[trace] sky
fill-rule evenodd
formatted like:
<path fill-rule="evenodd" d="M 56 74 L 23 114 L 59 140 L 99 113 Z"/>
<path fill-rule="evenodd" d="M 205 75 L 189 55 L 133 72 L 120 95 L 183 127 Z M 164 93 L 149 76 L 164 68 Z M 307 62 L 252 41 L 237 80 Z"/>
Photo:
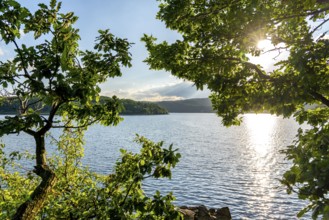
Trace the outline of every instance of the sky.
<path fill-rule="evenodd" d="M 95 38 L 98 34 L 98 29 L 109 29 L 116 36 L 122 38 L 127 38 L 129 42 L 134 43 L 130 51 L 132 55 L 132 68 L 124 68 L 122 77 L 111 79 L 101 85 L 102 91 L 102 95 L 110 96 L 115 95 L 121 98 L 128 98 L 136 100 L 153 101 L 174 100 L 209 97 L 209 90 L 197 91 L 192 82 L 184 81 L 173 76 L 168 72 L 150 70 L 147 64 L 143 62 L 147 57 L 148 53 L 144 45 L 140 40 L 144 33 L 155 36 L 161 41 L 165 40 L 169 42 L 173 42 L 181 37 L 178 33 L 165 28 L 165 24 L 155 18 L 158 10 L 158 2 L 155 0 L 98 0 L 86 1 L 71 0 L 62 2 L 62 12 L 74 12 L 79 18 L 75 26 L 79 31 L 81 37 L 80 44 L 80 49 L 84 50 L 93 48 Z M 4 44 L 4 42 L 0 42 L 0 60 L 5 59 L 11 59 L 14 55 L 11 47 Z M 28 8 L 33 11 L 37 9 L 37 3 L 41 2 L 47 4 L 50 2 L 45 0 L 37 1 L 19 0 L 20 4 Z"/>

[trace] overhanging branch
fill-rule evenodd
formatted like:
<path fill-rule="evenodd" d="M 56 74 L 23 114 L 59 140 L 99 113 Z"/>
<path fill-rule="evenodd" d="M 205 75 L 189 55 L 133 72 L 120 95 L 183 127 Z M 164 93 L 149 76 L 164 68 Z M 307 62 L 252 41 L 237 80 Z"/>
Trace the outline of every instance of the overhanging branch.
<path fill-rule="evenodd" d="M 71 129 L 75 129 L 84 128 L 89 126 L 95 123 L 101 119 L 101 117 L 97 118 L 86 123 L 78 126 L 74 126 L 62 125 L 52 126 L 52 128 L 58 128 Z"/>
<path fill-rule="evenodd" d="M 316 100 L 320 101 L 320 102 L 328 107 L 329 107 L 329 100 L 325 97 L 317 92 L 313 91 L 309 91 L 309 94 L 313 96 Z"/>
<path fill-rule="evenodd" d="M 273 23 L 276 24 L 277 24 L 284 20 L 289 19 L 295 18 L 298 17 L 302 17 L 313 16 L 319 14 L 323 12 L 329 11 L 329 6 L 325 7 L 321 9 L 313 11 L 306 12 L 298 14 L 294 14 L 286 16 L 278 17 L 278 18 L 273 20 Z"/>

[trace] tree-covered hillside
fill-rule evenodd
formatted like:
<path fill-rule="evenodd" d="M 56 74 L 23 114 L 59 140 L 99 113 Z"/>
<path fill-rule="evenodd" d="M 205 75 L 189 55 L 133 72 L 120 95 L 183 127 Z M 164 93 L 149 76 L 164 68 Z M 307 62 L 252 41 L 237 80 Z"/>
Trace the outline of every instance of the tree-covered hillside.
<path fill-rule="evenodd" d="M 210 99 L 206 98 L 200 98 L 196 99 L 192 99 L 173 101 L 167 101 L 157 102 L 158 105 L 168 110 L 168 112 L 183 113 L 209 113 L 214 112 L 212 108 Z"/>
<path fill-rule="evenodd" d="M 164 114 L 168 114 L 168 113 L 167 109 L 164 108 L 155 103 L 140 101 L 136 101 L 128 99 L 120 99 L 120 103 L 122 104 L 123 108 L 121 112 L 121 114 L 126 115 L 145 115 Z"/>
<path fill-rule="evenodd" d="M 137 101 L 126 99 L 120 99 L 119 102 L 121 103 L 122 109 L 120 113 L 120 114 L 125 115 L 141 115 L 164 114 L 168 114 L 168 112 L 164 107 L 160 107 L 158 104 L 149 102 L 145 102 Z M 19 111 L 20 101 L 16 98 L 7 98 L 2 100 L 2 104 L 0 107 L 0 114 L 15 114 Z M 50 108 L 49 106 L 45 106 L 41 108 L 41 104 L 38 102 L 31 100 L 29 103 L 30 108 L 35 109 L 35 110 L 40 109 L 40 113 L 46 114 L 50 112 Z M 104 103 L 112 98 L 108 97 L 102 96 L 100 99 L 100 103 Z"/>

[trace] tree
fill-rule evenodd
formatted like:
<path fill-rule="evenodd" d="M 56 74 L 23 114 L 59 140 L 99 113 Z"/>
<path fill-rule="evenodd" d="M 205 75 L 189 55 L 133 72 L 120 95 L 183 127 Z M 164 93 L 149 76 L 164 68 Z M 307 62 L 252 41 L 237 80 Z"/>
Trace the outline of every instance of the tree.
<path fill-rule="evenodd" d="M 142 38 L 150 54 L 146 61 L 152 69 L 163 69 L 169 71 L 175 76 L 194 82 L 198 89 L 209 88 L 212 92 L 210 97 L 214 108 L 222 119 L 224 125 L 240 124 L 241 120 L 240 114 L 250 111 L 268 111 L 273 114 L 281 115 L 285 117 L 294 116 L 299 123 L 309 123 L 313 128 L 305 132 L 299 131 L 296 143 L 284 151 L 293 163 L 292 168 L 283 175 L 282 183 L 286 185 L 289 192 L 296 191 L 300 198 L 310 200 L 309 206 L 297 215 L 302 216 L 307 210 L 313 210 L 314 219 L 320 214 L 329 217 L 329 201 L 328 196 L 329 184 L 329 123 L 329 70 L 328 66 L 329 58 L 329 41 L 326 34 L 328 22 L 329 2 L 325 0 L 282 1 L 276 0 L 254 0 L 250 1 L 238 0 L 159 0 L 161 7 L 156 17 L 165 23 L 167 27 L 180 33 L 182 38 L 171 44 L 165 42 L 157 43 L 155 37 L 146 35 Z M 265 71 L 264 66 L 254 63 L 251 58 L 264 54 L 265 56 L 270 52 L 278 55 L 287 54 L 276 61 L 272 70 Z M 269 41 L 274 45 L 270 50 L 257 47 L 258 42 L 265 39 Z M 306 105 L 316 105 L 313 109 L 306 108 Z"/>
<path fill-rule="evenodd" d="M 163 142 L 155 143 L 143 137 L 136 136 L 136 140 L 141 146 L 140 153 L 133 153 L 121 150 L 122 155 L 114 167 L 114 172 L 109 175 L 103 175 L 91 171 L 81 163 L 84 148 L 83 133 L 86 128 L 72 129 L 66 128 L 58 140 L 52 139 L 57 149 L 48 159 L 49 166 L 56 175 L 57 181 L 48 197 L 47 201 L 35 219 L 143 219 L 147 220 L 154 219 L 181 219 L 181 215 L 172 203 L 174 198 L 172 194 L 162 195 L 157 191 L 154 196 L 145 194 L 142 187 L 143 181 L 148 178 L 154 178 L 171 177 L 171 168 L 175 166 L 180 156 L 170 145 L 168 149 L 163 148 Z M 13 152 L 8 155 L 1 149 L 5 146 L 1 144 L 0 149 L 0 219 L 7 219 L 15 213 L 15 208 L 29 196 L 34 187 L 38 184 L 39 180 L 32 172 L 26 173 L 22 171 L 21 159 L 32 160 L 33 154 L 26 152 Z"/>
<path fill-rule="evenodd" d="M 120 121 L 119 112 L 120 108 L 115 97 L 104 104 L 99 104 L 99 97 L 100 89 L 98 85 L 111 77 L 121 76 L 121 66 L 129 67 L 131 59 L 129 51 L 130 43 L 125 39 L 117 38 L 107 30 L 100 30 L 93 51 L 80 51 L 78 45 L 79 35 L 77 30 L 73 26 L 78 18 L 71 12 L 65 14 L 60 13 L 61 3 L 51 0 L 49 6 L 40 3 L 37 12 L 32 13 L 14 0 L 2 0 L 0 4 L 0 29 L 1 39 L 7 44 L 12 44 L 15 48 L 15 56 L 12 60 L 0 61 L 0 84 L 8 97 L 0 97 L 4 103 L 14 96 L 20 100 L 19 112 L 14 116 L 8 116 L 0 122 L 0 135 L 24 132 L 34 137 L 35 143 L 35 159 L 36 163 L 34 171 L 42 180 L 30 196 L 17 210 L 14 219 L 34 219 L 43 205 L 55 184 L 57 179 L 52 169 L 48 166 L 46 154 L 45 135 L 51 128 L 82 128 L 97 122 L 106 125 L 115 125 Z M 33 34 L 37 44 L 29 46 L 18 43 L 22 30 L 26 34 Z M 51 106 L 49 115 L 45 116 L 40 114 L 44 106 Z M 56 115 L 66 118 L 65 124 L 58 119 Z M 30 107 L 38 104 L 39 108 Z"/>

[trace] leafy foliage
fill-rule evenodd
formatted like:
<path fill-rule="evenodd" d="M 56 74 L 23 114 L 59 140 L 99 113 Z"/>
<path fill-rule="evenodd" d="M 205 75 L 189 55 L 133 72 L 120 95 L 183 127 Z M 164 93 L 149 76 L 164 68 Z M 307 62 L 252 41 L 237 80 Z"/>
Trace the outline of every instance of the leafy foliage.
<path fill-rule="evenodd" d="M 0 159 L 1 163 L 0 170 L 0 208 L 1 210 L 0 215 L 0 219 L 7 219 L 15 213 L 16 209 L 21 203 L 27 199 L 32 192 L 36 186 L 38 181 L 32 173 L 28 172 L 22 175 L 22 170 L 23 166 L 15 162 L 22 159 L 26 158 L 30 160 L 33 159 L 33 156 L 27 152 L 23 153 L 20 153 L 16 151 L 12 152 L 10 155 L 6 155 L 3 150 L 5 146 L 4 144 L 1 144 L 0 149 Z"/>
<path fill-rule="evenodd" d="M 107 30 L 100 30 L 93 51 L 80 51 L 78 42 L 80 38 L 78 31 L 73 25 L 78 19 L 73 12 L 60 13 L 61 3 L 51 0 L 49 6 L 42 3 L 38 5 L 39 9 L 32 13 L 14 0 L 5 0 L 0 2 L 0 37 L 7 44 L 12 44 L 15 49 L 15 55 L 12 60 L 0 61 L 0 84 L 3 89 L 2 93 L 9 97 L 17 97 L 19 101 L 19 110 L 15 116 L 8 116 L 0 122 L 0 135 L 24 132 L 32 136 L 35 140 L 36 153 L 35 155 L 36 165 L 33 172 L 41 177 L 41 181 L 27 200 L 19 206 L 13 218 L 18 219 L 33 219 L 42 208 L 49 193 L 56 183 L 56 175 L 49 167 L 47 163 L 45 140 L 46 133 L 53 128 L 68 128 L 68 124 L 72 124 L 72 127 L 86 127 L 96 122 L 106 125 L 115 125 L 121 120 L 119 116 L 119 104 L 116 96 L 104 103 L 99 103 L 100 83 L 104 82 L 110 77 L 121 76 L 121 66 L 130 67 L 131 56 L 128 50 L 131 44 L 125 39 L 117 38 Z M 27 46 L 18 42 L 22 31 L 28 35 L 33 35 L 37 45 Z M 48 117 L 41 115 L 43 108 L 51 106 Z M 55 120 L 55 115 L 60 115 L 66 119 L 68 123 L 64 124 L 59 120 Z M 39 105 L 39 108 L 31 108 Z"/>
<path fill-rule="evenodd" d="M 133 154 L 122 149 L 122 155 L 114 168 L 114 173 L 109 175 L 101 175 L 91 171 L 82 165 L 81 160 L 83 156 L 83 133 L 84 129 L 66 129 L 58 141 L 53 141 L 58 147 L 57 151 L 50 157 L 49 162 L 51 167 L 55 172 L 58 179 L 57 183 L 53 189 L 45 206 L 40 212 L 36 219 L 86 219 L 90 218 L 105 219 L 181 219 L 180 214 L 172 204 L 174 197 L 170 194 L 163 196 L 158 192 L 152 197 L 145 194 L 142 188 L 143 180 L 147 178 L 170 178 L 171 174 L 170 169 L 174 167 L 181 156 L 173 150 L 171 145 L 168 149 L 163 148 L 163 143 L 154 143 L 143 137 L 137 137 L 135 141 L 142 145 L 140 154 Z M 12 171 L 19 171 L 20 157 L 26 154 L 12 154 L 8 157 L 2 150 L 0 155 L 3 162 L 2 169 L 0 170 L 1 188 L 0 207 L 2 211 L 0 214 L 0 219 L 6 219 L 14 213 L 17 205 L 23 202 L 38 182 L 38 176 L 30 172 L 27 174 Z M 20 187 L 23 185 L 28 187 Z"/>
<path fill-rule="evenodd" d="M 309 131 L 299 133 L 295 145 L 290 147 L 285 152 L 288 158 L 294 162 L 293 167 L 284 176 L 282 181 L 288 186 L 288 192 L 293 187 L 298 187 L 300 183 L 306 186 L 298 192 L 301 199 L 309 199 L 311 203 L 310 207 L 314 212 L 314 219 L 320 214 L 328 214 L 329 204 L 326 198 L 328 194 L 329 186 L 322 183 L 328 174 L 325 170 L 328 152 L 319 148 L 329 148 L 326 137 L 328 122 L 329 90 L 328 64 L 329 56 L 329 41 L 326 37 L 329 7 L 328 1 L 317 0 L 297 1 L 262 0 L 250 1 L 238 0 L 234 1 L 228 0 L 199 1 L 191 0 L 159 0 L 160 6 L 157 18 L 165 22 L 167 27 L 178 32 L 182 35 L 181 39 L 171 44 L 167 42 L 157 43 L 155 37 L 146 35 L 142 38 L 149 52 L 149 56 L 146 61 L 152 69 L 163 69 L 169 71 L 175 76 L 194 82 L 198 89 L 209 88 L 212 92 L 211 97 L 213 108 L 222 119 L 224 125 L 240 124 L 241 120 L 240 115 L 250 111 L 266 111 L 286 117 L 294 116 L 299 123 L 309 123 L 313 128 Z M 270 51 L 277 55 L 286 54 L 281 59 L 273 60 L 275 66 L 270 70 L 266 70 L 265 66 L 254 63 L 251 57 L 266 56 Z M 274 47 L 262 49 L 257 47 L 258 42 L 265 39 L 270 40 Z M 310 110 L 305 109 L 305 104 L 316 105 L 316 109 Z M 319 172 L 310 172 L 314 168 Z M 309 191 L 305 194 L 305 187 Z M 310 149 L 306 154 L 305 149 Z"/>
<path fill-rule="evenodd" d="M 115 37 L 109 30 L 99 30 L 93 50 L 79 50 L 79 30 L 73 26 L 77 19 L 73 12 L 61 13 L 61 2 L 50 0 L 49 6 L 40 2 L 38 9 L 33 13 L 14 0 L 2 0 L 0 4 L 0 37 L 5 43 L 14 46 L 14 59 L 0 61 L 0 86 L 2 86 L 0 104 L 5 106 L 7 101 L 19 100 L 16 105 L 17 109 L 14 116 L 6 116 L 0 123 L 0 136 L 16 133 L 24 132 L 33 137 L 35 141 L 35 155 L 27 155 L 35 160 L 37 166 L 26 174 L 17 172 L 15 160 L 24 155 L 18 152 L 12 153 L 8 159 L 1 149 L 0 154 L 1 163 L 0 176 L 1 183 L 0 214 L 1 218 L 25 219 L 44 218 L 58 219 L 58 217 L 70 219 L 103 218 L 126 219 L 136 214 L 142 219 L 147 214 L 151 219 L 174 218 L 179 217 L 171 202 L 174 196 L 168 195 L 163 197 L 157 193 L 153 200 L 144 195 L 141 189 L 141 183 L 144 174 L 148 173 L 156 178 L 163 177 L 170 177 L 170 168 L 175 165 L 179 157 L 172 149 L 162 150 L 162 143 L 155 144 L 141 137 L 139 142 L 143 144 L 142 148 L 155 154 L 140 156 L 127 153 L 131 161 L 117 163 L 122 169 L 111 178 L 98 175 L 81 166 L 81 158 L 83 154 L 83 143 L 82 138 L 83 130 L 93 123 L 99 123 L 107 126 L 115 125 L 121 121 L 119 114 L 122 106 L 116 97 L 100 101 L 100 84 L 113 77 L 121 76 L 121 67 L 131 67 L 131 56 L 129 52 L 131 44 L 125 39 Z M 61 128 L 65 131 L 58 144 L 58 154 L 47 160 L 45 138 L 49 131 L 55 128 Z M 20 44 L 21 32 L 33 37 L 35 41 L 30 45 Z M 139 170 L 130 162 L 135 162 L 147 170 Z M 145 161 L 145 166 L 139 164 L 139 160 Z M 133 190 L 127 187 L 136 183 Z M 138 178 L 132 176 L 138 173 Z M 48 115 L 42 115 L 46 111 Z"/>
<path fill-rule="evenodd" d="M 0 61 L 1 77 L 0 83 L 4 88 L 8 88 L 9 95 L 16 96 L 20 101 L 20 111 L 18 116 L 7 120 L 14 120 L 20 124 L 25 124 L 29 121 L 38 128 L 45 126 L 47 120 L 38 115 L 44 106 L 51 106 L 51 112 L 60 109 L 63 115 L 67 115 L 72 119 L 83 125 L 90 123 L 96 120 L 108 124 L 115 124 L 119 121 L 117 109 L 117 100 L 113 99 L 107 103 L 100 105 L 99 100 L 100 89 L 98 84 L 104 82 L 107 78 L 121 75 L 120 66 L 130 66 L 130 55 L 128 51 L 130 44 L 124 39 L 117 38 L 107 30 L 100 30 L 94 46 L 94 51 L 80 51 L 78 47 L 78 41 L 80 37 L 77 30 L 72 26 L 78 18 L 71 12 L 64 14 L 60 13 L 61 4 L 51 0 L 50 6 L 39 4 L 39 9 L 32 15 L 27 9 L 20 6 L 16 1 L 1 1 L 1 37 L 7 44 L 12 43 L 16 48 L 16 57 L 12 60 Z M 21 30 L 26 34 L 33 33 L 36 40 L 44 36 L 45 40 L 41 43 L 34 46 L 18 45 L 17 40 L 20 36 Z M 29 107 L 36 104 L 40 105 L 39 112 Z M 11 133 L 10 129 L 0 133 Z M 23 125 L 21 131 L 29 127 Z"/>
<path fill-rule="evenodd" d="M 114 218 L 125 216 L 125 219 L 159 219 L 162 215 L 166 219 L 178 219 L 180 216 L 178 212 L 171 203 L 174 198 L 171 193 L 163 197 L 158 190 L 152 199 L 144 195 L 142 188 L 142 180 L 152 177 L 155 178 L 163 178 L 161 177 L 171 178 L 171 168 L 174 167 L 179 160 L 180 154 L 174 151 L 171 144 L 168 149 L 162 149 L 163 141 L 156 144 L 145 138 L 137 136 L 136 142 L 142 145 L 142 148 L 140 154 L 133 154 L 121 149 L 122 157 L 121 161 L 118 161 L 115 168 L 115 174 L 108 177 L 106 184 L 106 193 L 111 195 L 110 207 L 112 207 L 109 211 Z"/>
<path fill-rule="evenodd" d="M 299 218 L 300 217 L 309 210 L 313 210 L 313 218 L 315 219 L 321 213 L 324 219 L 329 218 L 329 201 L 327 197 L 329 188 L 329 178 L 328 174 L 329 168 L 329 124 L 326 122 L 321 122 L 321 116 L 318 112 L 314 115 L 315 110 L 311 110 L 308 115 L 308 117 L 316 117 L 317 119 L 316 124 L 310 129 L 306 131 L 299 130 L 295 144 L 290 146 L 284 151 L 289 159 L 293 161 L 293 165 L 289 171 L 286 171 L 281 182 L 287 186 L 288 193 L 297 192 L 300 199 L 310 199 L 310 204 L 298 213 Z M 324 112 L 327 116 L 328 111 Z M 315 119 L 309 119 L 311 122 Z"/>
<path fill-rule="evenodd" d="M 2 144 L 0 150 L 0 219 L 85 219 L 89 218 L 106 219 L 127 219 L 131 218 L 148 219 L 179 219 L 180 215 L 171 203 L 174 198 L 171 194 L 163 196 L 158 192 L 152 198 L 145 195 L 142 189 L 142 181 L 149 177 L 159 178 L 172 176 L 170 169 L 176 165 L 180 156 L 171 146 L 168 150 L 162 148 L 163 143 L 156 144 L 142 137 L 138 137 L 137 141 L 142 145 L 141 155 L 123 152 L 122 161 L 118 161 L 114 174 L 104 176 L 97 174 L 82 166 L 81 161 L 83 154 L 83 132 L 90 124 L 99 123 L 106 126 L 115 125 L 121 121 L 119 114 L 122 105 L 116 97 L 101 100 L 99 84 L 112 77 L 121 76 L 121 67 L 131 67 L 131 57 L 129 50 L 131 44 L 125 39 L 115 37 L 109 30 L 99 30 L 93 50 L 80 51 L 78 41 L 80 40 L 79 31 L 73 25 L 78 19 L 73 12 L 61 13 L 61 1 L 51 0 L 49 5 L 39 3 L 39 9 L 32 13 L 14 0 L 2 0 L 0 4 L 0 37 L 7 44 L 12 44 L 15 48 L 15 56 L 12 60 L 0 61 L 0 83 L 2 87 L 0 104 L 8 108 L 8 102 L 16 108 L 15 115 L 6 117 L 0 121 L 0 136 L 23 132 L 33 137 L 35 141 L 35 156 L 28 153 L 13 152 L 9 156 L 4 153 Z M 53 128 L 60 128 L 64 131 L 58 142 L 54 140 L 58 148 L 56 153 L 48 159 L 45 138 Z M 27 172 L 22 172 L 19 160 L 23 157 L 34 160 L 37 166 Z M 32 35 L 36 43 L 29 46 L 19 43 L 22 31 L 27 35 Z"/>

